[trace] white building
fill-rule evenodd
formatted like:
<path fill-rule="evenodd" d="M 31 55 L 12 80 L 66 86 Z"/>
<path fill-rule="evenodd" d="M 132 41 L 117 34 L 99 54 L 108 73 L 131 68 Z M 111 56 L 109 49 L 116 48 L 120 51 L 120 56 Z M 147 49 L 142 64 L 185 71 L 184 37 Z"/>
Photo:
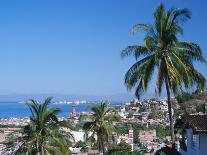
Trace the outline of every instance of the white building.
<path fill-rule="evenodd" d="M 177 124 L 179 125 L 176 125 L 180 127 L 183 129 L 182 140 L 180 141 L 180 145 L 179 152 L 183 155 L 207 155 L 207 115 L 185 115 L 187 116 L 183 116 L 181 120 Z"/>
<path fill-rule="evenodd" d="M 133 128 L 129 128 L 128 132 L 129 133 L 118 137 L 116 141 L 117 141 L 117 145 L 118 144 L 123 141 L 131 146 L 132 152 L 134 149 L 133 143 L 134 133 Z"/>
<path fill-rule="evenodd" d="M 166 100 L 161 100 L 159 103 L 159 110 L 167 112 L 168 110 L 168 104 Z"/>
<path fill-rule="evenodd" d="M 154 141 L 157 137 L 156 136 L 156 130 L 140 130 L 139 134 L 139 138 L 141 143 L 145 144 L 153 142 L 153 139 Z"/>

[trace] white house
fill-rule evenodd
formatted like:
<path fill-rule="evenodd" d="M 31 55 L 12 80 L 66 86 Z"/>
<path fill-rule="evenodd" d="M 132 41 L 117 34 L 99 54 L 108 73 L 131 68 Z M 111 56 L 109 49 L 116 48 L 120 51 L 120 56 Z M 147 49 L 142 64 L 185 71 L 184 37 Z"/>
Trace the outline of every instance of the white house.
<path fill-rule="evenodd" d="M 131 145 L 131 149 L 133 152 L 134 148 L 133 142 L 134 134 L 133 128 L 129 128 L 128 133 L 129 134 L 122 135 L 117 137 L 116 140 L 117 144 L 118 144 L 123 141 L 128 144 Z"/>
<path fill-rule="evenodd" d="M 185 115 L 187 116 L 183 116 L 179 123 L 178 122 L 179 126 L 183 129 L 182 140 L 180 141 L 180 145 L 179 152 L 183 155 L 207 155 L 207 115 Z"/>

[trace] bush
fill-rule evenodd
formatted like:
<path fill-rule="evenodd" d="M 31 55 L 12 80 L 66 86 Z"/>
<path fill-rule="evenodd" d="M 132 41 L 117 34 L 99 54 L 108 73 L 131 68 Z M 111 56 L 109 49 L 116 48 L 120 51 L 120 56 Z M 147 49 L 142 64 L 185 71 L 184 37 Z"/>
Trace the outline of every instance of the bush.
<path fill-rule="evenodd" d="M 139 152 L 135 151 L 131 151 L 131 146 L 128 144 L 124 142 L 123 142 L 119 143 L 120 144 L 114 146 L 108 151 L 108 155 L 141 155 Z"/>

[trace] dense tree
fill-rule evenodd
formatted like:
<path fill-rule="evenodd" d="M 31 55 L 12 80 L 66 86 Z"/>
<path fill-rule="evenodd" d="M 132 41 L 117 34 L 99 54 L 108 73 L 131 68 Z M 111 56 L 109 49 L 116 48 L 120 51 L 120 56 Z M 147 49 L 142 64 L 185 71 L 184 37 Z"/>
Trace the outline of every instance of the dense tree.
<path fill-rule="evenodd" d="M 180 155 L 182 154 L 178 152 L 175 148 L 171 148 L 166 146 L 167 147 L 164 147 L 160 149 L 155 152 L 155 155 Z"/>
<path fill-rule="evenodd" d="M 89 107 L 93 113 L 93 115 L 91 116 L 82 116 L 81 121 L 82 119 L 82 121 L 86 119 L 87 121 L 84 123 L 83 128 L 86 132 L 87 133 L 92 132 L 92 134 L 86 134 L 90 137 L 88 139 L 92 138 L 97 137 L 97 139 L 96 141 L 98 145 L 98 149 L 105 155 L 106 151 L 106 149 L 112 139 L 112 132 L 115 131 L 114 124 L 113 126 L 113 121 L 117 121 L 119 120 L 119 116 L 114 108 L 111 108 L 109 107 L 107 102 L 103 101 L 101 101 L 101 102 L 95 105 L 93 105 Z"/>
<path fill-rule="evenodd" d="M 122 124 L 121 126 L 117 127 L 117 130 L 116 130 L 119 135 L 123 135 L 128 134 L 129 130 L 129 128 L 133 128 L 134 132 L 134 138 L 133 140 L 135 144 L 139 144 L 140 143 L 139 134 L 140 130 L 146 130 L 147 128 L 136 123 L 128 123 L 126 124 Z"/>
<path fill-rule="evenodd" d="M 184 22 L 191 18 L 191 12 L 187 9 L 179 9 L 173 8 L 166 10 L 162 3 L 156 9 L 154 13 L 154 25 L 146 24 L 138 24 L 133 27 L 131 31 L 135 32 L 138 30 L 143 30 L 147 33 L 144 38 L 144 45 L 139 45 L 129 46 L 122 51 L 122 57 L 133 55 L 136 59 L 136 63 L 128 70 L 125 76 L 125 82 L 129 90 L 135 87 L 136 88 L 135 95 L 139 98 L 142 93 L 146 91 L 153 76 L 153 75 L 157 75 L 156 86 L 156 93 L 161 94 L 164 84 L 167 94 L 168 104 L 169 118 L 171 133 L 172 142 L 174 143 L 175 138 L 174 135 L 174 130 L 171 104 L 170 99 L 172 94 L 177 94 L 186 88 L 192 87 L 192 86 L 196 87 L 198 91 L 204 89 L 205 83 L 205 79 L 203 75 L 194 68 L 193 63 L 194 61 L 198 61 L 202 63 L 206 63 L 203 56 L 200 47 L 196 43 L 190 42 L 178 41 L 178 35 L 183 33 L 183 29 L 182 26 Z"/>
<path fill-rule="evenodd" d="M 114 146 L 108 151 L 108 155 L 143 155 L 143 154 L 136 151 L 132 151 L 131 148 L 132 147 L 128 144 L 124 142 L 123 142 L 119 143 L 120 144 Z"/>
<path fill-rule="evenodd" d="M 68 155 L 69 151 L 69 147 L 68 145 L 69 137 L 71 136 L 70 133 L 67 139 L 67 133 L 63 132 L 65 131 L 60 131 L 61 126 L 62 127 L 70 127 L 70 125 L 66 122 L 62 122 L 58 120 L 57 115 L 60 111 L 60 109 L 58 108 L 49 108 L 48 106 L 51 102 L 52 98 L 48 98 L 41 104 L 34 100 L 29 100 L 27 103 L 32 115 L 30 117 L 30 123 L 26 126 L 24 127 L 23 132 L 22 131 L 23 136 L 18 138 L 21 144 L 18 150 L 17 150 L 15 154 L 22 154 L 35 155 L 33 154 L 42 155 L 46 154 L 51 155 L 60 154 L 64 155 Z"/>
<path fill-rule="evenodd" d="M 169 127 L 168 127 L 161 125 L 157 125 L 154 127 L 156 130 L 156 134 L 158 138 L 165 138 L 165 137 L 170 135 L 170 131 Z"/>

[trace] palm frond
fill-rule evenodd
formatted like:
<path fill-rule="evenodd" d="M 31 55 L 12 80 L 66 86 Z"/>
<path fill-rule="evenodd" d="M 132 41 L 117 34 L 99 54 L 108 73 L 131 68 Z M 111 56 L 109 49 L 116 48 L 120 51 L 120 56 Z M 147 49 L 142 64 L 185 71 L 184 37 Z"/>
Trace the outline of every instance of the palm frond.
<path fill-rule="evenodd" d="M 121 56 L 122 58 L 132 55 L 134 56 L 136 60 L 141 56 L 146 56 L 151 54 L 150 50 L 145 46 L 140 46 L 134 45 L 136 46 L 129 46 L 123 50 L 122 49 Z"/>

